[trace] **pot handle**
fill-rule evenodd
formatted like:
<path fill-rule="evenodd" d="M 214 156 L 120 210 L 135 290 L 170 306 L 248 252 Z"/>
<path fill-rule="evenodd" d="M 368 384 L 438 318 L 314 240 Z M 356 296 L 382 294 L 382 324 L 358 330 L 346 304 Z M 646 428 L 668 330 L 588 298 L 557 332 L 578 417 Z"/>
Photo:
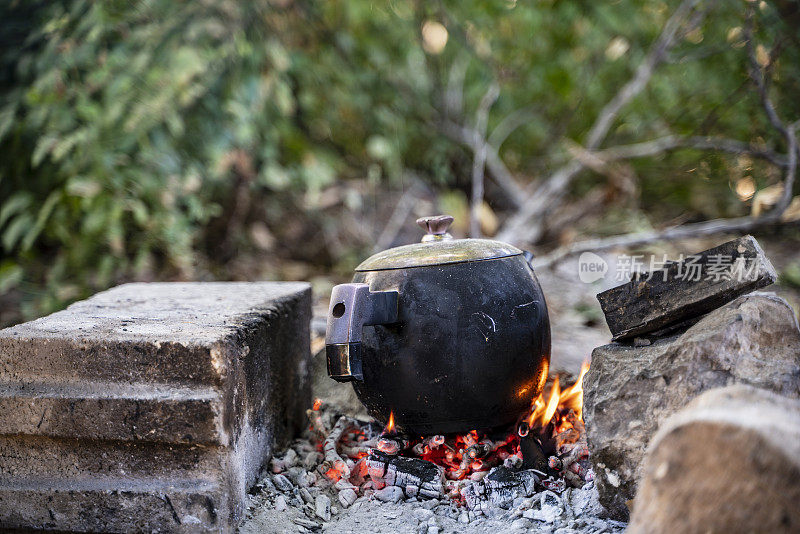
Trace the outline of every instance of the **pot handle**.
<path fill-rule="evenodd" d="M 335 285 L 331 295 L 326 334 L 326 354 L 328 373 L 330 377 L 339 382 L 344 382 L 363 379 L 361 352 L 362 328 L 366 325 L 391 324 L 398 321 L 398 291 L 385 291 L 369 292 L 369 284 L 357 283 Z"/>

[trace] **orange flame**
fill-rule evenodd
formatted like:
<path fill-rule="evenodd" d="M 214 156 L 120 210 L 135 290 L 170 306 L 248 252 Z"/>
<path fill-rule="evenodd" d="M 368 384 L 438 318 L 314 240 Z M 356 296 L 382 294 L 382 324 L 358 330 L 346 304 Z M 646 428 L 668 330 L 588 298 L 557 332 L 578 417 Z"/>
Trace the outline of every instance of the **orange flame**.
<path fill-rule="evenodd" d="M 559 402 L 560 406 L 566 409 L 570 409 L 574 411 L 577 418 L 582 419 L 583 391 L 582 383 L 585 375 L 589 368 L 589 362 L 583 362 L 579 376 L 574 384 L 562 392 Z"/>
<path fill-rule="evenodd" d="M 386 426 L 384 430 L 384 433 L 389 434 L 394 432 L 395 426 L 393 411 L 390 411 L 390 416 Z"/>
<path fill-rule="evenodd" d="M 560 383 L 557 376 L 551 388 L 551 393 L 544 413 L 543 420 L 545 424 L 549 423 L 556 411 L 559 405 L 560 395 Z"/>
<path fill-rule="evenodd" d="M 583 390 L 582 385 L 583 378 L 589 368 L 589 362 L 584 362 L 576 382 L 569 387 L 561 391 L 558 377 L 553 383 L 547 402 L 546 403 L 542 393 L 533 402 L 530 416 L 526 419 L 531 428 L 538 427 L 545 427 L 553 418 L 557 412 L 562 413 L 572 410 L 578 419 L 582 419 Z"/>
<path fill-rule="evenodd" d="M 312 409 L 315 411 L 319 411 L 322 405 L 322 403 L 321 399 L 318 398 L 314 401 Z"/>

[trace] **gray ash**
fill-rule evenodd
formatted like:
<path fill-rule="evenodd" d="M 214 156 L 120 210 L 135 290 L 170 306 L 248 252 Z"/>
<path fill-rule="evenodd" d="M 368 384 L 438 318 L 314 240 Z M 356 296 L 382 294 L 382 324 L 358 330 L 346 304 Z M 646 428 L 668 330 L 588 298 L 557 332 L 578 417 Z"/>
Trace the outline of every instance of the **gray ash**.
<path fill-rule="evenodd" d="M 429 534 L 448 532 L 494 533 L 500 531 L 523 531 L 533 528 L 547 532 L 622 532 L 626 524 L 598 518 L 604 512 L 597 501 L 582 421 L 572 408 L 561 406 L 552 413 L 553 423 L 539 426 L 533 419 L 538 404 L 520 426 L 493 433 L 472 432 L 456 436 L 431 436 L 421 439 L 407 439 L 395 433 L 385 433 L 379 424 L 336 414 L 333 410 L 319 404 L 309 411 L 309 434 L 270 462 L 270 473 L 263 476 L 252 502 L 249 518 L 241 530 L 248 533 L 247 525 L 254 525 L 252 532 L 312 531 L 329 529 L 336 532 L 408 531 Z"/>

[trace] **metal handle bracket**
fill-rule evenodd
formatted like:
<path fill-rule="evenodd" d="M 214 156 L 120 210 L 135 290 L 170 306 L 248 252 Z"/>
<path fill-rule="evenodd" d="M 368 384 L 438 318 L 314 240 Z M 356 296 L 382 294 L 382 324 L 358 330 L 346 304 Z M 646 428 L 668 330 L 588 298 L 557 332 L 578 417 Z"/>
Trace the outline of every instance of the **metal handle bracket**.
<path fill-rule="evenodd" d="M 398 319 L 398 291 L 386 291 L 370 292 L 368 284 L 356 283 L 336 285 L 332 291 L 327 323 L 326 340 L 326 356 L 329 376 L 341 382 L 363 379 L 361 359 L 362 326 L 395 323 Z"/>

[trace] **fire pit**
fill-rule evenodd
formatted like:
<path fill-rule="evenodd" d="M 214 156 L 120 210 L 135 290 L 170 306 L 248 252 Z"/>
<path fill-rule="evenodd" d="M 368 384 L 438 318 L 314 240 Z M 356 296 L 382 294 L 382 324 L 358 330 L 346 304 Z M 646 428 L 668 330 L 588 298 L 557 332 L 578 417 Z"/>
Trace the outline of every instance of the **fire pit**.
<path fill-rule="evenodd" d="M 386 425 L 341 414 L 318 400 L 307 412 L 309 423 L 307 436 L 269 464 L 271 474 L 262 478 L 260 498 L 268 500 L 268 505 L 258 507 L 267 518 L 261 525 L 287 520 L 303 530 L 317 530 L 328 524 L 338 532 L 347 530 L 437 533 L 461 530 L 466 526 L 477 532 L 523 529 L 538 525 L 568 526 L 578 530 L 615 532 L 623 530 L 626 524 L 600 518 L 582 419 L 582 379 L 589 366 L 585 363 L 579 376 L 564 380 L 571 385 L 562 389 L 560 377 L 554 377 L 515 423 L 494 430 L 420 436 L 400 432 L 391 413 Z"/>
<path fill-rule="evenodd" d="M 480 507 L 481 501 L 494 499 L 493 504 L 506 505 L 504 491 L 478 494 L 471 483 L 483 481 L 493 470 L 512 480 L 515 473 L 526 472 L 522 477 L 532 487 L 562 492 L 567 486 L 580 487 L 593 480 L 581 415 L 582 403 L 581 381 L 589 366 L 585 364 L 577 381 L 562 391 L 558 377 L 550 384 L 549 391 L 538 396 L 530 408 L 515 425 L 497 430 L 480 432 L 476 430 L 458 434 L 423 436 L 409 436 L 398 432 L 392 414 L 385 428 L 379 431 L 374 423 L 366 423 L 342 415 L 329 431 L 320 412 L 321 402 L 310 411 L 311 430 L 324 457 L 317 471 L 336 485 L 348 481 L 354 493 L 361 494 L 371 491 L 383 491 L 385 495 L 397 494 L 390 487 L 400 488 L 405 497 L 431 498 L 444 496 L 469 508 Z"/>
<path fill-rule="evenodd" d="M 478 428 L 427 432 L 403 425 L 396 409 L 373 419 L 348 416 L 321 402 L 309 409 L 309 433 L 270 465 L 272 474 L 264 478 L 250 532 L 331 529 L 337 532 L 415 532 L 419 534 L 519 532 L 530 531 L 565 534 L 617 532 L 626 528 L 627 512 L 633 510 L 631 529 L 640 532 L 672 532 L 679 521 L 685 530 L 724 531 L 718 525 L 773 524 L 793 532 L 795 479 L 786 475 L 786 465 L 797 465 L 792 453 L 760 417 L 771 410 L 779 420 L 784 412 L 768 405 L 782 402 L 799 414 L 797 373 L 800 336 L 794 311 L 780 298 L 763 294 L 737 296 L 775 280 L 774 272 L 752 237 L 745 237 L 699 254 L 699 264 L 725 250 L 727 256 L 753 262 L 752 277 L 716 280 L 706 277 L 690 284 L 674 277 L 685 270 L 681 264 L 668 266 L 659 276 L 637 277 L 627 286 L 599 295 L 614 334 L 634 336 L 593 350 L 591 370 L 586 364 L 577 376 L 551 376 L 509 423 L 499 418 Z M 716 462 L 721 446 L 729 459 L 741 456 L 742 469 L 728 472 Z M 758 442 L 758 453 L 776 444 L 772 472 L 758 454 L 741 454 Z M 701 394 L 709 406 L 698 413 L 687 401 Z M 730 383 L 750 384 L 750 389 L 706 391 Z M 720 440 L 718 447 L 695 447 L 696 439 Z M 661 424 L 668 426 L 657 433 L 645 458 L 644 454 L 650 438 Z M 756 388 L 768 388 L 789 398 L 765 395 Z M 788 417 L 789 428 L 800 428 L 799 419 Z M 642 500 L 635 493 L 641 470 Z M 348 403 L 347 414 L 357 413 L 358 407 Z M 728 447 L 734 437 L 744 445 Z M 713 465 L 719 476 L 707 477 Z M 320 393 L 336 404 L 337 397 Z"/>

